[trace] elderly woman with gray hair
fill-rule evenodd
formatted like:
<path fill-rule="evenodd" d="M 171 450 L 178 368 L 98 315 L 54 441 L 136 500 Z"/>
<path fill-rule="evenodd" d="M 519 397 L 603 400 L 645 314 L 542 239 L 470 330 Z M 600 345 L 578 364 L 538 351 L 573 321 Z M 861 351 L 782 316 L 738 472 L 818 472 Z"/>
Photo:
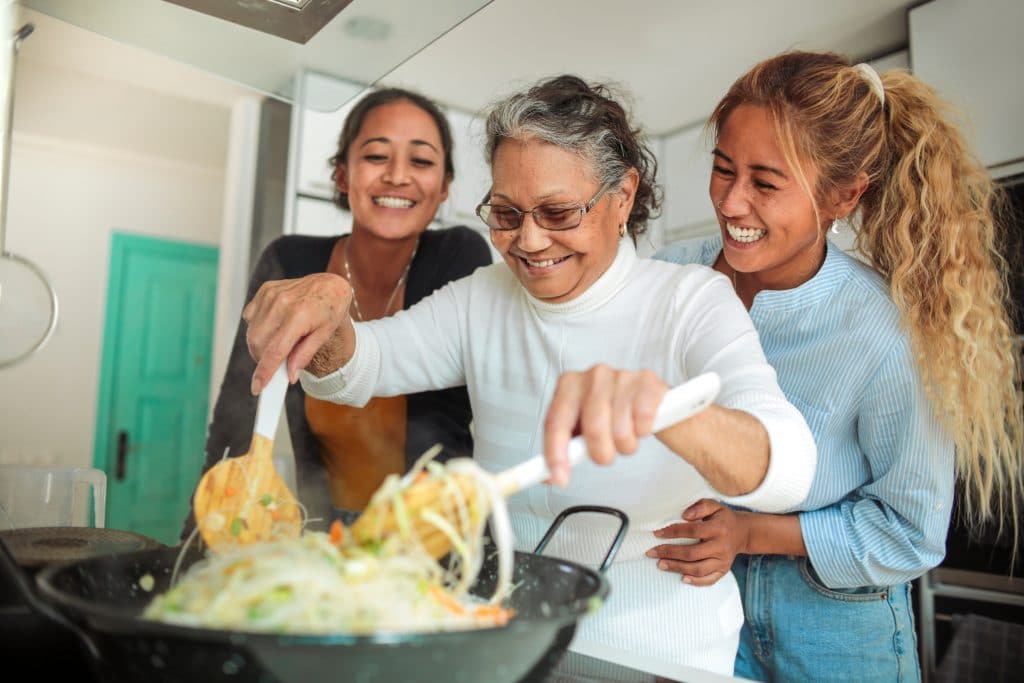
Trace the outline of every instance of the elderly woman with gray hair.
<path fill-rule="evenodd" d="M 506 263 L 483 267 L 390 318 L 356 323 L 350 318 L 351 286 L 335 274 L 265 284 L 244 312 L 250 351 L 258 363 L 252 387 L 256 394 L 283 361 L 310 395 L 357 406 L 372 398 L 466 384 L 474 414 L 475 458 L 486 470 L 502 471 L 544 450 L 556 485 L 531 488 L 510 498 L 509 507 L 519 549 L 531 549 L 559 511 L 576 504 L 599 503 L 623 509 L 631 520 L 629 532 L 607 574 L 612 590 L 605 606 L 582 622 L 571 649 L 678 679 L 693 666 L 731 675 L 743 616 L 736 584 L 731 575 L 709 587 L 687 586 L 646 556 L 658 530 L 700 497 L 711 496 L 754 509 L 781 512 L 802 502 L 817 464 L 814 442 L 802 415 L 786 400 L 761 349 L 753 324 L 727 278 L 704 266 L 681 266 L 638 258 L 634 242 L 658 204 L 654 160 L 641 135 L 606 87 L 563 75 L 497 102 L 487 120 L 487 156 L 492 168 L 493 187 L 478 212 Z M 718 373 L 722 386 L 716 404 L 649 439 L 654 412 L 667 389 L 706 372 Z M 609 539 L 597 520 L 582 520 L 560 532 L 563 547 L 597 560 Z M 572 431 L 582 431 L 591 459 L 569 473 L 565 455 Z"/>

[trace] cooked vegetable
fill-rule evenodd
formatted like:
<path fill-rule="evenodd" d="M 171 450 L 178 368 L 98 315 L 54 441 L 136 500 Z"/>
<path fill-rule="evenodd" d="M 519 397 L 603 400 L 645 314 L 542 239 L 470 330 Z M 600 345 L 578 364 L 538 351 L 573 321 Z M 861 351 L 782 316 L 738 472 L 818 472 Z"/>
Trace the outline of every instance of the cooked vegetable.
<path fill-rule="evenodd" d="M 490 476 L 469 459 L 453 460 L 445 467 L 431 461 L 438 451 L 431 449 L 406 478 L 390 477 L 375 495 L 400 500 L 403 488 L 418 477 L 474 477 L 479 498 L 470 507 L 460 486 L 450 486 L 451 494 L 438 501 L 439 506 L 454 506 L 456 515 L 451 509 L 420 511 L 423 516 L 452 538 L 454 550 L 446 567 L 439 564 L 424 548 L 407 523 L 402 525 L 406 533 L 356 542 L 338 521 L 333 523 L 328 533 L 306 531 L 299 537 L 227 546 L 192 565 L 170 590 L 156 597 L 143 613 L 145 618 L 197 627 L 290 633 L 336 633 L 363 634 L 452 630 L 504 625 L 514 613 L 501 605 L 509 590 L 512 562 L 512 537 L 504 499 L 495 489 Z M 492 513 L 494 538 L 498 551 L 499 579 L 489 603 L 468 594 L 483 561 L 486 514 L 469 515 L 470 508 Z M 231 523 L 232 534 L 241 529 L 242 520 L 235 518 Z"/>

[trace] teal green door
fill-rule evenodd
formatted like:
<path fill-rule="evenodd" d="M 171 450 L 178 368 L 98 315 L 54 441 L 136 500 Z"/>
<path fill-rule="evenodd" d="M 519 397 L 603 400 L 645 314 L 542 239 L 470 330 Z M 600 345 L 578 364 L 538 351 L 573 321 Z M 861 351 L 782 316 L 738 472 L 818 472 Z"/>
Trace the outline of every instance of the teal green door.
<path fill-rule="evenodd" d="M 210 382 L 210 362 L 215 301 L 218 253 L 217 248 L 114 232 L 112 241 L 99 396 L 94 463 L 107 474 L 107 527 L 140 533 L 169 544 L 176 544 L 203 462 Z"/>

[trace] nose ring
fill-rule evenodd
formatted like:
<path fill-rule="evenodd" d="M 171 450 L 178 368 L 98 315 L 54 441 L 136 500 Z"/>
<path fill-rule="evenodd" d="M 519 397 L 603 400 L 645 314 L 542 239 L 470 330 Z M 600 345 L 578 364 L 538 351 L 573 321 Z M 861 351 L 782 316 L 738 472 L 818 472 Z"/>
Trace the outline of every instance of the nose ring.
<path fill-rule="evenodd" d="M 719 200 L 716 204 L 715 202 L 715 208 L 719 211 L 721 211 L 721 207 L 724 202 L 724 198 L 723 200 Z"/>

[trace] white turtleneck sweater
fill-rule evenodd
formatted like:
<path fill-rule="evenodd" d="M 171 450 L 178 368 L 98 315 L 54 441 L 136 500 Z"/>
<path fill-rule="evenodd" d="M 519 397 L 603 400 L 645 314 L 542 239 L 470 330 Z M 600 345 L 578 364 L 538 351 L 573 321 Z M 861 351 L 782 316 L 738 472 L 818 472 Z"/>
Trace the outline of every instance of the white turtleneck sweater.
<path fill-rule="evenodd" d="M 644 551 L 661 542 L 650 532 L 680 518 L 682 510 L 701 497 L 712 497 L 752 509 L 777 512 L 795 508 L 807 495 L 817 461 L 814 441 L 801 413 L 786 401 L 764 356 L 751 319 L 724 276 L 704 266 L 683 266 L 638 258 L 631 242 L 624 238 L 612 265 L 588 290 L 571 301 L 554 304 L 532 298 L 504 263 L 483 267 L 391 317 L 356 325 L 356 353 L 347 365 L 322 379 L 302 372 L 303 387 L 313 397 L 359 406 L 370 398 L 467 385 L 474 417 L 474 459 L 488 471 L 502 471 L 542 451 L 544 415 L 561 372 L 582 371 L 600 363 L 621 369 L 650 369 L 673 387 L 704 372 L 715 371 L 722 381 L 717 404 L 745 411 L 760 419 L 769 434 L 771 457 L 767 475 L 755 492 L 727 499 L 712 489 L 695 469 L 653 437 L 642 441 L 636 453 L 603 467 L 587 462 L 575 468 L 568 488 L 538 486 L 510 497 L 509 506 L 519 550 L 532 550 L 557 513 L 572 505 L 595 504 L 618 507 L 630 517 L 629 533 L 607 575 L 612 591 L 600 611 L 582 619 L 571 649 L 678 679 L 692 666 L 731 675 L 743 615 L 737 588 L 731 573 L 708 588 L 682 584 L 679 575 L 660 571 Z M 592 565 L 600 562 L 617 525 L 611 518 L 588 514 L 564 524 L 545 553 Z"/>

